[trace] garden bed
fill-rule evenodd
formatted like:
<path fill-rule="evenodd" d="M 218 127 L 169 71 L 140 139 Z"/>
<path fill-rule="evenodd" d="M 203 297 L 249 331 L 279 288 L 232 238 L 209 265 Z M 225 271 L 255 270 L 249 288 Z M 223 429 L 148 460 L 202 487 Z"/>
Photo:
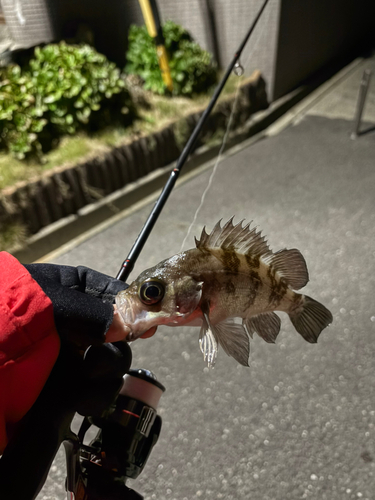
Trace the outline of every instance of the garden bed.
<path fill-rule="evenodd" d="M 2 189 L 0 193 L 0 224 L 3 232 L 15 229 L 15 233 L 23 232 L 26 237 L 37 233 L 42 229 L 59 220 L 74 214 L 87 205 L 95 202 L 139 179 L 177 160 L 183 147 L 205 108 L 198 109 L 152 133 L 141 133 L 139 137 L 114 147 L 103 147 L 94 154 L 83 158 L 74 165 L 57 166 L 33 178 Z M 235 130 L 243 126 L 252 114 L 268 106 L 264 80 L 257 70 L 252 76 L 244 80 L 240 88 L 237 104 L 233 114 L 231 129 Z M 213 142 L 223 136 L 233 108 L 235 95 L 231 94 L 220 101 L 209 118 L 196 148 Z M 8 236 L 8 243 L 3 243 L 2 247 L 12 245 Z"/>

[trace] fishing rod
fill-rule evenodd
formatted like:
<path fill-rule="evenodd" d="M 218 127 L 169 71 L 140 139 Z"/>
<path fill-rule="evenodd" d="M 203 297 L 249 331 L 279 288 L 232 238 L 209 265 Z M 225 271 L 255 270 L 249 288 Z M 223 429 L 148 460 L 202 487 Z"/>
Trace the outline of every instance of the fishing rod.
<path fill-rule="evenodd" d="M 245 46 L 254 30 L 269 0 L 265 0 L 260 9 L 252 24 L 230 63 L 223 77 L 215 91 L 208 106 L 201 116 L 197 124 L 185 146 L 161 193 L 128 255 L 117 274 L 116 278 L 122 281 L 126 281 L 134 266 L 171 192 L 178 178 L 182 168 L 186 162 L 197 140 L 200 133 L 220 95 L 233 69 L 238 69 L 241 73 L 243 69 L 239 63 L 239 59 Z"/>

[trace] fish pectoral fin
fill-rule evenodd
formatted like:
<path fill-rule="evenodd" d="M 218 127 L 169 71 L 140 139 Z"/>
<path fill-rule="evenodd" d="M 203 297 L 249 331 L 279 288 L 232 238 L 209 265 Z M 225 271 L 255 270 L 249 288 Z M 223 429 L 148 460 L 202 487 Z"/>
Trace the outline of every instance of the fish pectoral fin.
<path fill-rule="evenodd" d="M 278 315 L 273 312 L 267 312 L 243 319 L 243 323 L 251 336 L 255 332 L 268 343 L 275 343 L 278 334 L 280 330 L 281 321 Z"/>
<path fill-rule="evenodd" d="M 212 327 L 215 337 L 226 353 L 229 356 L 233 357 L 239 363 L 244 366 L 249 366 L 248 362 L 250 350 L 250 344 L 248 335 L 243 325 L 238 323 L 235 323 L 233 319 L 228 319 L 213 326 Z"/>
<path fill-rule="evenodd" d="M 218 344 L 207 314 L 203 313 L 203 323 L 200 332 L 199 339 L 199 343 L 200 349 L 204 357 L 204 361 L 206 361 L 209 368 L 213 367 L 216 363 L 218 348 Z"/>

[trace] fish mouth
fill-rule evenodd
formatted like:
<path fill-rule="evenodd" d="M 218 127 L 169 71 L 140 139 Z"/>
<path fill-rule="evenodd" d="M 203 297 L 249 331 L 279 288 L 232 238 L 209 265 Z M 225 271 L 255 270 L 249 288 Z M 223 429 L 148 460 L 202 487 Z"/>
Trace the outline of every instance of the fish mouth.
<path fill-rule="evenodd" d="M 130 331 L 127 336 L 125 340 L 127 341 L 125 342 L 131 342 L 135 340 L 136 340 L 136 336 L 135 336 L 134 332 Z"/>
<path fill-rule="evenodd" d="M 127 342 L 131 342 L 139 338 L 144 334 L 149 334 L 149 331 L 154 327 L 156 327 L 155 319 L 151 313 L 140 308 L 137 305 L 131 298 L 117 294 L 115 301 L 117 309 L 124 324 L 126 331 L 128 331 L 127 335 L 125 339 Z"/>
<path fill-rule="evenodd" d="M 115 299 L 115 303 L 118 311 L 126 329 L 129 331 L 125 340 L 128 342 L 130 342 L 136 339 L 135 334 L 133 330 L 133 326 L 135 319 L 135 314 L 133 308 L 132 308 L 129 300 L 125 297 L 120 294 L 118 294 Z"/>

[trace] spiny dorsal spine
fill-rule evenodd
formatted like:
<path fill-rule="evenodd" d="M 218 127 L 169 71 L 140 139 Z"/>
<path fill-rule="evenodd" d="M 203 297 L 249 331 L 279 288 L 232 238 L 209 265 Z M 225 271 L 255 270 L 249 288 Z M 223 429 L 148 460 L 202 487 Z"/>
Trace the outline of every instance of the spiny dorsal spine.
<path fill-rule="evenodd" d="M 264 236 L 254 228 L 250 229 L 251 222 L 247 224 L 243 227 L 243 220 L 234 226 L 233 222 L 233 217 L 221 228 L 221 220 L 216 224 L 210 234 L 207 233 L 205 227 L 203 228 L 200 239 L 195 239 L 196 247 L 203 250 L 210 248 L 214 248 L 231 249 L 243 254 L 248 253 L 252 253 L 260 255 L 272 254 Z"/>

